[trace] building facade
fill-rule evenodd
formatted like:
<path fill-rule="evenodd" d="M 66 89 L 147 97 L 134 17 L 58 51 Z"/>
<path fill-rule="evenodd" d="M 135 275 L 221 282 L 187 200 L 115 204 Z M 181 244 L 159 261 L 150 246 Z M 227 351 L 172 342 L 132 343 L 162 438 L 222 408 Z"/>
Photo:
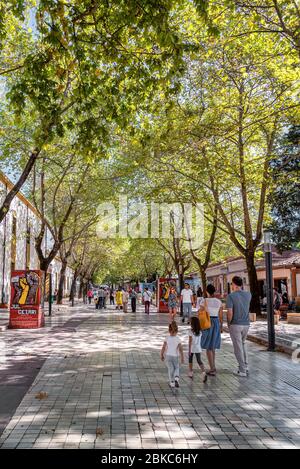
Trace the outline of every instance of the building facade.
<path fill-rule="evenodd" d="M 35 208 L 25 196 L 19 193 L 13 200 L 6 216 L 0 224 L 0 306 L 4 307 L 9 303 L 10 293 L 10 284 L 11 272 L 14 270 L 35 269 L 39 269 L 39 260 L 35 248 L 35 239 L 40 228 L 41 220 L 39 215 Z M 9 179 L 0 171 L 0 206 L 6 195 L 13 185 Z M 59 258 L 55 258 L 52 263 L 52 287 L 53 291 L 58 288 L 61 264 Z M 64 294 L 68 296 L 70 289 L 73 276 L 73 269 L 67 268 Z M 43 242 L 43 248 L 45 252 L 50 249 L 53 243 L 50 231 L 47 228 Z"/>
<path fill-rule="evenodd" d="M 293 250 L 280 253 L 273 248 L 273 260 L 272 264 L 273 278 L 273 283 L 280 293 L 287 293 L 289 299 L 292 300 L 300 296 L 300 250 Z M 243 279 L 244 287 L 247 291 L 250 289 L 248 275 L 245 260 L 240 256 L 235 258 L 229 258 L 221 262 L 210 264 L 207 270 L 207 277 L 208 283 L 212 283 L 215 287 L 218 295 L 224 297 L 230 292 L 230 284 L 233 276 L 237 275 Z M 266 273 L 264 259 L 260 259 L 256 261 L 256 265 L 259 287 L 259 295 L 263 298 L 265 294 Z"/>

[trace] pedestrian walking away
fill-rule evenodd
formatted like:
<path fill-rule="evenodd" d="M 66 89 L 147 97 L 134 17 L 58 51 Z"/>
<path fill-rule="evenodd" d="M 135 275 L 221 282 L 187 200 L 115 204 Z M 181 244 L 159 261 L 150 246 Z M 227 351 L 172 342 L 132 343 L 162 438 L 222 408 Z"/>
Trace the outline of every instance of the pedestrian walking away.
<path fill-rule="evenodd" d="M 193 292 L 190 287 L 189 283 L 185 283 L 185 287 L 181 292 L 181 301 L 183 308 L 183 312 L 182 323 L 186 322 L 185 321 L 185 318 L 187 318 L 189 324 L 192 315 L 193 297 Z"/>
<path fill-rule="evenodd" d="M 119 287 L 118 291 L 116 293 L 116 309 L 118 310 L 122 309 L 123 300 L 122 289 Z"/>
<path fill-rule="evenodd" d="M 115 301 L 114 303 L 114 291 L 112 288 L 110 291 L 110 305 L 114 305 Z"/>
<path fill-rule="evenodd" d="M 175 320 L 177 312 L 177 308 L 178 304 L 176 288 L 173 286 L 171 286 L 169 295 L 168 300 L 169 318 L 169 322 L 171 323 Z"/>
<path fill-rule="evenodd" d="M 106 309 L 107 304 L 108 305 L 110 301 L 110 290 L 108 289 L 105 290 L 104 306 Z"/>
<path fill-rule="evenodd" d="M 202 302 L 203 296 L 203 292 L 201 287 L 199 286 L 197 290 L 196 308 L 197 311 L 199 311 L 200 307 L 200 303 Z"/>
<path fill-rule="evenodd" d="M 143 297 L 145 308 L 145 312 L 146 314 L 150 314 L 150 306 L 152 297 L 152 293 L 148 290 L 148 287 L 146 287 L 144 292 Z"/>
<path fill-rule="evenodd" d="M 94 295 L 93 294 L 93 290 L 91 289 L 89 289 L 87 293 L 88 299 L 89 304 L 91 304 L 92 299 Z"/>
<path fill-rule="evenodd" d="M 215 293 L 215 287 L 210 284 L 206 287 L 208 298 L 203 298 L 200 304 L 200 311 L 205 311 L 209 314 L 210 320 L 210 327 L 202 331 L 201 344 L 202 349 L 206 350 L 207 358 L 209 363 L 210 369 L 207 374 L 210 376 L 216 376 L 216 364 L 215 351 L 221 348 L 221 334 L 223 331 L 223 307 L 222 302 L 218 299 L 214 297 Z"/>
<path fill-rule="evenodd" d="M 136 311 L 137 296 L 137 292 L 133 289 L 132 288 L 130 292 L 131 308 L 132 312 L 135 313 Z"/>
<path fill-rule="evenodd" d="M 105 305 L 105 291 L 102 287 L 99 289 L 98 298 L 98 309 L 103 309 Z"/>
<path fill-rule="evenodd" d="M 128 308 L 129 294 L 127 290 L 125 289 L 123 289 L 122 296 L 122 301 L 123 309 L 124 313 L 126 313 L 128 312 Z"/>
<path fill-rule="evenodd" d="M 170 387 L 175 388 L 173 387 L 179 388 L 180 369 L 179 356 L 180 355 L 182 365 L 184 362 L 183 348 L 179 337 L 177 336 L 178 332 L 178 328 L 177 324 L 174 320 L 169 326 L 169 335 L 164 341 L 161 351 L 161 360 L 166 362 L 168 370 L 169 382 Z"/>
<path fill-rule="evenodd" d="M 232 292 L 227 297 L 226 303 L 227 307 L 227 318 L 230 336 L 232 341 L 235 356 L 238 363 L 238 369 L 235 375 L 242 377 L 247 377 L 248 373 L 248 357 L 246 343 L 248 333 L 250 325 L 250 320 L 249 316 L 251 297 L 251 293 L 243 290 L 243 282 L 241 277 L 235 276 L 232 279 L 231 286 Z"/>
<path fill-rule="evenodd" d="M 201 359 L 201 354 L 202 350 L 201 345 L 201 336 L 200 323 L 198 317 L 191 317 L 191 329 L 189 333 L 189 377 L 193 380 L 193 358 L 195 354 L 198 365 L 201 371 L 202 381 L 205 382 L 207 381 L 207 376 L 205 368 L 203 363 Z"/>

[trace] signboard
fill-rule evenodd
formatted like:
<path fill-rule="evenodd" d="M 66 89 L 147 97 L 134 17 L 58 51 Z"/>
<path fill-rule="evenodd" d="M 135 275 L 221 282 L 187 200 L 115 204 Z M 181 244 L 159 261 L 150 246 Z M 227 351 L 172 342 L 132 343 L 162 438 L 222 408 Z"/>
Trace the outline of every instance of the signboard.
<path fill-rule="evenodd" d="M 159 278 L 158 285 L 158 312 L 163 313 L 167 313 L 168 311 L 168 300 L 171 286 L 175 286 L 176 290 L 177 288 L 177 279 L 163 278 Z"/>
<path fill-rule="evenodd" d="M 41 308 L 41 289 L 43 274 L 43 272 L 38 270 L 19 270 L 17 271 L 13 271 L 11 277 L 11 289 L 10 312 L 10 316 L 9 327 L 14 329 L 33 328 L 38 328 L 44 326 L 44 315 Z"/>

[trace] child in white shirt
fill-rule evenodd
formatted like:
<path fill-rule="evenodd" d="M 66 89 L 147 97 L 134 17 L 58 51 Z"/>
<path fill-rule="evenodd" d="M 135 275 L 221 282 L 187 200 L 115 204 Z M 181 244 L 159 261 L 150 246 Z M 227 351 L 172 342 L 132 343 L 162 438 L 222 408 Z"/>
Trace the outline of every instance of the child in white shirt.
<path fill-rule="evenodd" d="M 200 323 L 198 317 L 191 317 L 191 329 L 189 333 L 189 376 L 192 380 L 193 376 L 193 356 L 195 355 L 198 364 L 202 372 L 202 381 L 205 382 L 207 381 L 207 376 L 205 368 L 203 363 L 201 359 L 201 354 L 202 350 L 201 345 L 201 336 Z"/>
<path fill-rule="evenodd" d="M 180 369 L 179 360 L 179 353 L 181 358 L 181 363 L 185 362 L 184 361 L 183 348 L 180 340 L 177 335 L 178 331 L 177 323 L 174 320 L 169 326 L 169 336 L 165 340 L 163 344 L 161 351 L 161 359 L 162 361 L 166 360 L 169 376 L 169 383 L 171 387 L 179 388 L 179 373 Z"/>

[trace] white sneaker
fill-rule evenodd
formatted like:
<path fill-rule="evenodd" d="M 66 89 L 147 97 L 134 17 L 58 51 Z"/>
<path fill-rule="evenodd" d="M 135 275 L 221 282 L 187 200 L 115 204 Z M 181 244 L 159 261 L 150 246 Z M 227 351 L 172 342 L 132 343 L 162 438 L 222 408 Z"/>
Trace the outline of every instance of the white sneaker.
<path fill-rule="evenodd" d="M 247 375 L 248 377 L 247 372 L 240 372 L 240 370 L 239 370 L 233 374 L 236 376 L 243 377 L 247 377 Z"/>
<path fill-rule="evenodd" d="M 172 380 L 169 384 L 171 388 L 174 388 L 175 386 L 175 382 L 173 381 Z"/>

